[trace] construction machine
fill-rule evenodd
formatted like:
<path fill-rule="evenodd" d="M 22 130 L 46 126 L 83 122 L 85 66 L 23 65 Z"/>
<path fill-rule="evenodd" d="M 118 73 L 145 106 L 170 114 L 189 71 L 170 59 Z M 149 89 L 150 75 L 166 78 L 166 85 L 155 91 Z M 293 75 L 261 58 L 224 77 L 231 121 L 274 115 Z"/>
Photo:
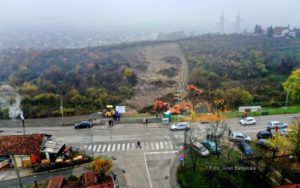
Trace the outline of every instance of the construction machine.
<path fill-rule="evenodd" d="M 106 117 L 113 117 L 115 112 L 113 105 L 106 105 L 106 109 L 103 110 L 103 116 Z"/>
<path fill-rule="evenodd" d="M 176 104 L 171 108 L 170 109 L 171 114 L 182 114 L 187 113 L 187 114 L 191 112 L 193 109 L 193 107 L 191 103 L 186 102 L 182 102 L 177 104 Z"/>
<path fill-rule="evenodd" d="M 157 99 L 154 101 L 153 110 L 153 111 L 157 112 L 166 111 L 170 108 L 170 104 L 167 102 L 162 101 L 162 100 Z"/>
<path fill-rule="evenodd" d="M 186 90 L 189 91 L 194 92 L 194 94 L 199 95 L 203 94 L 205 92 L 201 89 L 200 89 L 194 85 L 187 85 Z"/>

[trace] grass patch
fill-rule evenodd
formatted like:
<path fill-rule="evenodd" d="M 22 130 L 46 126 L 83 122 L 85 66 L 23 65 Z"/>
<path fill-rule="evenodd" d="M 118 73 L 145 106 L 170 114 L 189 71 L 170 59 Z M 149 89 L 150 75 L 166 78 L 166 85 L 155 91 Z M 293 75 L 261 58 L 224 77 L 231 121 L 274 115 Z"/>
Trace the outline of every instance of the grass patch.
<path fill-rule="evenodd" d="M 258 116 L 262 115 L 262 112 L 266 112 L 270 115 L 283 114 L 287 114 L 300 113 L 300 106 L 298 105 L 296 106 L 288 106 L 288 108 L 286 109 L 283 107 L 271 108 L 267 108 L 267 107 L 262 109 L 262 111 L 256 112 L 252 112 L 248 115 L 253 116 Z M 236 111 L 233 111 L 229 112 L 225 112 L 224 114 L 225 118 L 229 118 L 240 117 L 243 113 Z"/>
<path fill-rule="evenodd" d="M 256 176 L 252 170 L 241 170 L 245 169 L 239 162 L 240 152 L 236 150 L 232 150 L 229 160 L 227 156 L 231 148 L 223 145 L 221 155 L 219 159 L 214 155 L 211 155 L 207 157 L 200 158 L 197 166 L 194 172 L 191 159 L 189 155 L 186 155 L 185 162 L 185 166 L 178 168 L 177 174 L 177 178 L 179 183 L 182 188 L 199 188 L 197 187 L 206 188 L 211 188 L 228 187 L 232 188 L 239 187 L 269 187 Z"/>

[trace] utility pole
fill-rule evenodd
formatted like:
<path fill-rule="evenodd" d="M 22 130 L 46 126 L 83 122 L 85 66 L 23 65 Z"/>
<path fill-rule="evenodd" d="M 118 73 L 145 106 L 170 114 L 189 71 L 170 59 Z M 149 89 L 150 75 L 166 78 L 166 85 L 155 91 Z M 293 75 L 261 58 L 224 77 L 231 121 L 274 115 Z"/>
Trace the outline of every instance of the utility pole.
<path fill-rule="evenodd" d="M 240 23 L 243 21 L 240 16 L 240 10 L 239 8 L 238 15 L 235 16 L 235 20 L 234 25 L 235 23 L 235 27 L 234 30 L 235 28 L 235 33 L 240 33 Z"/>
<path fill-rule="evenodd" d="M 286 111 L 288 109 L 287 104 L 288 106 L 288 99 L 289 93 L 289 89 L 288 87 L 286 98 L 285 107 Z"/>
<path fill-rule="evenodd" d="M 60 107 L 62 119 L 62 124 L 64 127 L 64 115 L 63 102 L 63 98 L 61 93 L 60 96 Z"/>
<path fill-rule="evenodd" d="M 23 135 L 25 135 L 25 122 L 24 118 L 23 113 L 20 113 L 19 116 L 21 118 L 22 122 L 23 131 Z"/>
<path fill-rule="evenodd" d="M 20 175 L 19 170 L 17 166 L 17 165 L 14 154 L 11 155 L 12 158 L 14 167 L 16 171 L 19 182 L 20 188 L 24 188 L 23 187 Z"/>

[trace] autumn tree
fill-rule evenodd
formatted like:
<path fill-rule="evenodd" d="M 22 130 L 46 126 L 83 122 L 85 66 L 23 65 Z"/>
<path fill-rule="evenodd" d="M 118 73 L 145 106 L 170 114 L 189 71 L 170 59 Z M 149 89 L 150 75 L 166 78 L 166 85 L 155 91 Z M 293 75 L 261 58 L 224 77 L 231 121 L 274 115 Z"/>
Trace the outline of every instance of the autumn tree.
<path fill-rule="evenodd" d="M 98 173 L 101 177 L 105 177 L 107 175 L 111 172 L 113 163 L 111 159 L 106 158 L 102 157 L 104 158 L 99 158 L 91 162 L 91 166 L 94 171 Z"/>
<path fill-rule="evenodd" d="M 292 145 L 293 149 L 293 150 L 295 153 L 297 157 L 299 163 L 300 161 L 300 119 L 298 118 L 293 121 L 292 125 L 289 125 L 289 137 L 288 137 Z"/>
<path fill-rule="evenodd" d="M 299 68 L 292 72 L 292 73 L 288 78 L 283 84 L 284 90 L 289 94 L 291 101 L 296 102 L 300 102 L 300 68 Z"/>

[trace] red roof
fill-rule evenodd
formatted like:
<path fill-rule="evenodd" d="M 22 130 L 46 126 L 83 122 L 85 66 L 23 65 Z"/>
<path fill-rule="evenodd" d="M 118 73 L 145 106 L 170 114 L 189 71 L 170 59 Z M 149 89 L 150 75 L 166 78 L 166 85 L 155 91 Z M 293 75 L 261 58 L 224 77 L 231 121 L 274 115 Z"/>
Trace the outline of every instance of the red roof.
<path fill-rule="evenodd" d="M 88 188 L 114 188 L 114 184 L 112 179 L 110 176 L 108 177 L 99 184 L 97 185 L 91 186 L 86 187 Z"/>
<path fill-rule="evenodd" d="M 12 154 L 17 155 L 29 155 L 33 154 L 38 155 L 40 154 L 41 146 L 43 142 L 44 136 L 43 134 L 33 134 L 31 135 L 12 135 L 0 136 L 0 155 L 8 155 Z"/>
<path fill-rule="evenodd" d="M 95 173 L 96 172 L 85 172 L 83 175 L 83 181 L 85 186 L 93 186 L 97 184 L 97 177 Z"/>
<path fill-rule="evenodd" d="M 62 176 L 54 176 L 50 178 L 47 188 L 62 188 L 64 181 L 64 177 Z"/>

